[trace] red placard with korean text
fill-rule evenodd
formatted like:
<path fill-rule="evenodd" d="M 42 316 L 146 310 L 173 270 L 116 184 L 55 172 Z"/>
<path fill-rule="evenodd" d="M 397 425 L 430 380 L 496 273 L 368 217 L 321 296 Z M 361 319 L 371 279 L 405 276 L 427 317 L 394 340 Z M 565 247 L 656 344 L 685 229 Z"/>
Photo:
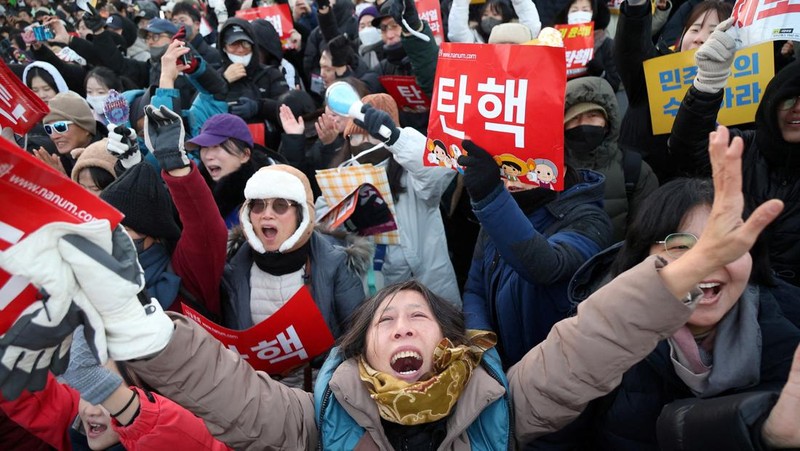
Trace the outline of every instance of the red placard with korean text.
<path fill-rule="evenodd" d="M 7 140 L 0 138 L 0 250 L 5 250 L 45 224 L 58 221 L 77 223 L 87 222 L 97 219 L 108 219 L 114 228 L 122 218 L 122 214 L 99 198 Z M 38 290 L 28 283 L 27 279 L 0 270 L 0 334 L 5 332 L 24 309 L 37 299 Z"/>
<path fill-rule="evenodd" d="M 444 36 L 443 23 L 442 25 L 440 2 L 439 0 L 415 0 L 415 4 L 420 19 L 428 22 L 437 44 L 441 45 L 441 43 L 445 41 Z"/>
<path fill-rule="evenodd" d="M 184 304 L 182 308 L 184 314 L 198 323 L 225 346 L 249 362 L 254 369 L 264 371 L 272 376 L 285 374 L 328 350 L 335 342 L 322 315 L 313 300 L 307 287 L 303 286 L 285 305 L 264 321 L 246 330 L 231 330 L 218 325 Z"/>
<path fill-rule="evenodd" d="M 565 24 L 558 24 L 554 27 L 561 32 L 566 54 L 567 74 L 568 79 L 587 74 L 587 63 L 593 59 L 594 47 L 594 22 L 567 25 Z"/>
<path fill-rule="evenodd" d="M 379 80 L 388 94 L 396 101 L 398 108 L 402 111 L 416 113 L 423 113 L 429 111 L 430 107 L 430 101 L 416 82 L 416 77 L 411 75 L 389 75 L 387 76 L 380 76 Z"/>
<path fill-rule="evenodd" d="M 766 41 L 783 40 L 800 41 L 800 2 L 789 0 L 736 0 L 731 16 L 735 18 L 734 27 L 726 32 L 735 37 L 737 49 Z"/>
<path fill-rule="evenodd" d="M 244 10 L 240 10 L 236 12 L 235 16 L 248 21 L 252 21 L 258 19 L 264 19 L 268 21 L 273 25 L 281 40 L 282 45 L 286 50 L 288 39 L 294 29 L 294 24 L 292 20 L 292 15 L 288 4 L 276 4 L 274 5 L 257 7 Z"/>
<path fill-rule="evenodd" d="M 564 48 L 530 45 L 444 43 L 440 49 L 427 135 L 428 141 L 423 157 L 424 164 L 431 166 L 445 166 L 461 171 L 455 160 L 463 153 L 462 140 L 469 138 L 495 156 L 501 175 L 507 180 L 510 190 L 515 185 L 520 187 L 541 186 L 557 190 L 563 190 L 563 138 L 564 96 L 566 84 Z"/>
<path fill-rule="evenodd" d="M 0 60 L 0 128 L 11 128 L 15 133 L 23 135 L 50 112 L 46 103 L 37 96 L 15 76 L 6 63 Z"/>

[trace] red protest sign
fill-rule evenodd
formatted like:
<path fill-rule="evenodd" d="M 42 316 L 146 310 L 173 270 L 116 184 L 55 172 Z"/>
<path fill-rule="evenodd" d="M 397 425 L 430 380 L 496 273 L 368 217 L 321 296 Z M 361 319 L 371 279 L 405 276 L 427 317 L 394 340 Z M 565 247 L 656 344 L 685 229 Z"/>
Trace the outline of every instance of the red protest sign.
<path fill-rule="evenodd" d="M 491 44 L 444 43 L 440 49 L 428 128 L 428 144 L 423 157 L 424 164 L 430 166 L 445 166 L 460 170 L 456 162 L 458 156 L 462 154 L 462 140 L 467 137 L 496 157 L 501 174 L 513 185 L 528 186 L 545 186 L 558 190 L 563 190 L 563 136 L 564 96 L 566 82 L 564 50 L 559 47 Z"/>
<path fill-rule="evenodd" d="M 225 346 L 249 362 L 253 368 L 273 375 L 284 374 L 328 350 L 333 345 L 334 340 L 322 315 L 313 300 L 307 287 L 303 286 L 287 303 L 271 316 L 257 325 L 245 330 L 234 330 L 225 328 L 214 323 L 186 305 L 182 304 L 183 314 L 194 320 Z"/>
<path fill-rule="evenodd" d="M 46 103 L 37 96 L 17 78 L 4 62 L 0 61 L 0 128 L 10 128 L 17 134 L 23 135 L 50 112 Z"/>
<path fill-rule="evenodd" d="M 587 23 L 566 25 L 562 24 L 555 25 L 555 28 L 561 32 L 566 54 L 567 74 L 567 78 L 572 78 L 586 74 L 588 62 L 593 59 L 594 47 L 593 21 Z"/>
<path fill-rule="evenodd" d="M 734 27 L 735 32 L 737 48 L 745 47 L 766 41 L 783 40 L 800 40 L 800 3 L 786 0 L 736 0 L 731 16 L 735 18 Z"/>
<path fill-rule="evenodd" d="M 429 26 L 438 45 L 445 41 L 444 36 L 443 26 L 441 18 L 441 10 L 439 0 L 415 0 L 415 5 L 420 19 L 428 22 Z"/>
<path fill-rule="evenodd" d="M 248 21 L 252 21 L 258 19 L 265 19 L 271 23 L 280 37 L 282 45 L 284 49 L 288 48 L 288 40 L 294 28 L 294 24 L 292 20 L 292 15 L 288 4 L 275 4 L 268 6 L 264 6 L 237 11 L 235 16 Z"/>
<path fill-rule="evenodd" d="M 108 219 L 115 228 L 123 215 L 99 198 L 7 140 L 0 138 L 0 250 L 5 250 L 45 224 L 58 221 L 77 223 L 88 222 L 97 219 Z M 36 300 L 38 292 L 25 278 L 11 275 L 0 269 L 0 334 L 4 333 L 26 307 Z"/>
<path fill-rule="evenodd" d="M 386 76 L 380 76 L 379 80 L 388 94 L 396 101 L 398 108 L 402 111 L 416 113 L 423 113 L 429 111 L 430 107 L 430 101 L 416 82 L 415 76 L 390 75 Z"/>

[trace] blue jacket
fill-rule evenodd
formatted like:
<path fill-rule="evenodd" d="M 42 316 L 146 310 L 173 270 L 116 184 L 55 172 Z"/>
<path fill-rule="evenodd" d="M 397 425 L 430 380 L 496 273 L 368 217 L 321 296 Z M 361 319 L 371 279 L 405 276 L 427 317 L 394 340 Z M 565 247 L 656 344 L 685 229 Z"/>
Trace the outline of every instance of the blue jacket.
<path fill-rule="evenodd" d="M 501 187 L 473 207 L 482 227 L 476 246 L 465 290 L 463 305 L 467 328 L 496 331 L 498 338 L 498 349 L 506 369 L 519 361 L 526 352 L 544 340 L 553 325 L 571 312 L 566 288 L 574 272 L 588 259 L 609 244 L 612 231 L 611 222 L 603 209 L 604 177 L 595 171 L 580 170 L 581 182 L 559 194 L 557 199 L 534 211 L 526 217 L 509 192 Z"/>
<path fill-rule="evenodd" d="M 355 450 L 365 432 L 365 427 L 359 424 L 338 401 L 329 384 L 334 373 L 345 360 L 335 347 L 328 356 L 317 377 L 314 389 L 314 402 L 322 450 Z M 463 406 L 464 409 L 481 409 L 476 419 L 466 427 L 466 431 L 472 450 L 491 450 L 514 449 L 513 422 L 513 415 L 508 393 L 508 382 L 497 353 L 494 348 L 483 353 L 480 368 L 490 374 L 492 382 L 502 384 L 506 394 L 485 406 Z M 490 379 L 474 378 L 468 384 L 477 383 L 481 380 L 487 381 Z M 458 415 L 460 407 L 458 403 L 451 417 Z M 358 380 L 358 386 L 365 389 L 363 384 Z M 367 426 L 381 428 L 380 424 Z M 462 413 L 459 417 L 469 418 Z"/>

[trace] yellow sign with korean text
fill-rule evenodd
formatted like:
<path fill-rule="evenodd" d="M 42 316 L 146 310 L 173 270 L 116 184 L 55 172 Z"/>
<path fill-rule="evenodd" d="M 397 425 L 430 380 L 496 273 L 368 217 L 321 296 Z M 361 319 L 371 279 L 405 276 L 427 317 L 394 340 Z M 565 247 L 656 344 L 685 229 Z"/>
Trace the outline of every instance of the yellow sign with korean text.
<path fill-rule="evenodd" d="M 724 96 L 717 120 L 724 125 L 733 125 L 752 122 L 766 86 L 774 74 L 773 48 L 771 41 L 741 49 L 737 52 L 731 67 L 732 72 L 724 89 Z M 693 49 L 644 61 L 644 67 L 653 131 L 655 135 L 670 133 L 676 115 L 685 94 L 697 74 Z"/>

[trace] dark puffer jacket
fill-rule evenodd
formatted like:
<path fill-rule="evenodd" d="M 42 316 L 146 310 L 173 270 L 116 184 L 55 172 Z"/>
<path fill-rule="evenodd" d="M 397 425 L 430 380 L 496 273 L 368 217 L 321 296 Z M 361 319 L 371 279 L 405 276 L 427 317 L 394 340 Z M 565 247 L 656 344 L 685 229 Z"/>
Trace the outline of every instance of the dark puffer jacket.
<path fill-rule="evenodd" d="M 592 169 L 605 175 L 604 207 L 612 221 L 614 228 L 614 242 L 624 238 L 628 219 L 644 199 L 658 187 L 658 180 L 648 164 L 642 160 L 638 179 L 630 196 L 626 191 L 623 164 L 623 154 L 618 145 L 620 119 L 615 94 L 608 83 L 600 77 L 582 77 L 568 82 L 566 91 L 565 110 L 580 103 L 593 103 L 601 106 L 605 109 L 607 117 L 607 133 L 602 143 L 590 152 L 580 152 L 567 148 L 568 161 L 571 166 L 582 169 Z"/>
<path fill-rule="evenodd" d="M 800 285 L 800 142 L 786 142 L 780 130 L 777 117 L 777 106 L 780 101 L 800 95 L 800 60 L 787 66 L 776 74 L 765 90 L 756 115 L 756 131 L 731 129 L 731 136 L 741 136 L 745 146 L 743 157 L 743 190 L 746 200 L 747 214 L 766 200 L 777 198 L 784 202 L 784 210 L 759 238 L 768 246 L 771 268 L 777 276 L 795 285 Z M 711 169 L 708 154 L 708 136 L 716 127 L 716 120 L 723 96 L 723 90 L 713 94 L 704 93 L 690 87 L 681 105 L 674 124 L 670 141 L 670 150 L 682 170 L 691 175 L 711 176 Z M 800 118 L 800 106 L 796 105 L 788 113 Z"/>

